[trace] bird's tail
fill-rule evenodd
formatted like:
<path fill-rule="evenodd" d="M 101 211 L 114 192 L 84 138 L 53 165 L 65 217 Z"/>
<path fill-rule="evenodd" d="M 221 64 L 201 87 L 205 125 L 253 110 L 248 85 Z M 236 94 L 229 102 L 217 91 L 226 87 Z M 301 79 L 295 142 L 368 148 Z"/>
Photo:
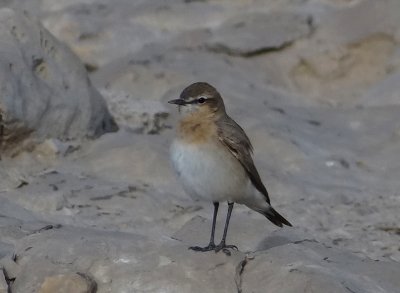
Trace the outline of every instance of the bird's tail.
<path fill-rule="evenodd" d="M 266 210 L 261 213 L 274 224 L 280 227 L 281 227 L 284 225 L 288 226 L 292 226 L 292 224 L 288 221 L 281 215 L 271 206 Z"/>

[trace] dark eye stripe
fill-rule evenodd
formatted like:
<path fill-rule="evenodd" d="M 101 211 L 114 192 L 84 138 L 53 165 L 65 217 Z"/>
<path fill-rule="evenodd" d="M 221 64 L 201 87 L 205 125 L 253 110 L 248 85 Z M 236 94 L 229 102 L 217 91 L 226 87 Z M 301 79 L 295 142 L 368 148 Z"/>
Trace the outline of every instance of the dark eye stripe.
<path fill-rule="evenodd" d="M 203 97 L 200 97 L 202 98 L 191 100 L 193 101 L 186 102 L 186 104 L 193 104 L 200 103 L 201 104 L 205 102 L 207 100 Z M 203 102 L 198 101 L 201 99 L 203 99 Z"/>

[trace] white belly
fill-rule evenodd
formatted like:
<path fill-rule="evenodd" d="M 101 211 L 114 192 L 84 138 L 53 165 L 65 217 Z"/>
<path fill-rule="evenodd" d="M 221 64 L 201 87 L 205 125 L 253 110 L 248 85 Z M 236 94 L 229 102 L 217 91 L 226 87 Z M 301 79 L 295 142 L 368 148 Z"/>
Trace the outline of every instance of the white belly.
<path fill-rule="evenodd" d="M 245 171 L 239 162 L 221 145 L 210 143 L 198 145 L 185 143 L 179 140 L 175 140 L 171 146 L 171 157 L 174 167 L 185 190 L 190 196 L 196 199 L 219 202 L 228 200 L 240 203 L 246 198 L 251 196 L 253 189 Z"/>

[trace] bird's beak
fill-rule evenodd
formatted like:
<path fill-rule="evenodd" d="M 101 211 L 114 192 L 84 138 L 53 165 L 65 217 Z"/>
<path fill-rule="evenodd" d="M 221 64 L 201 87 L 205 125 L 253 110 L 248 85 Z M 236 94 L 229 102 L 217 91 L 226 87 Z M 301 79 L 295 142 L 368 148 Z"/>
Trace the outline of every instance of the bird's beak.
<path fill-rule="evenodd" d="M 180 105 L 178 106 L 183 106 L 187 103 L 184 102 L 186 101 L 182 99 L 176 99 L 168 101 L 168 103 L 173 104 Z"/>

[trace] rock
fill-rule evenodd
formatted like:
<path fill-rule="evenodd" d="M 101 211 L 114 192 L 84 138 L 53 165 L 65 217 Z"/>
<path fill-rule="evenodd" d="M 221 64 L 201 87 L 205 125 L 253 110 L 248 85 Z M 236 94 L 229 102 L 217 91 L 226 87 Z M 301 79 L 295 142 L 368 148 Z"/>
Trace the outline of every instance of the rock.
<path fill-rule="evenodd" d="M 359 258 L 351 254 L 332 248 L 326 247 L 315 241 L 305 240 L 271 248 L 265 251 L 258 252 L 243 261 L 241 265 L 240 276 L 240 292 L 265 292 L 265 287 L 270 292 L 322 292 L 337 293 L 360 292 L 370 293 L 379 292 L 397 292 L 400 287 L 400 281 L 395 276 L 400 273 L 400 266 L 394 262 L 378 262 L 367 259 Z"/>
<path fill-rule="evenodd" d="M 55 230 L 51 230 L 24 238 L 19 244 L 16 251 L 20 262 L 24 264 L 12 287 L 15 292 L 26 292 L 27 288 L 41 288 L 42 292 L 62 292 L 52 288 L 74 288 L 75 292 L 93 292 L 96 281 L 99 292 L 232 292 L 265 292 L 265 287 L 272 292 L 298 292 L 299 288 L 304 291 L 343 293 L 349 291 L 360 292 L 395 292 L 400 285 L 397 277 L 400 272 L 400 264 L 393 262 L 373 261 L 324 245 L 304 235 L 300 236 L 290 229 L 269 235 L 263 242 L 265 246 L 256 252 L 245 253 L 233 251 L 230 257 L 222 253 L 200 253 L 187 250 L 187 244 L 164 237 L 152 240 L 143 235 L 67 227 Z M 190 221 L 184 230 L 178 233 L 187 240 L 191 234 L 185 235 L 190 229 L 202 232 L 206 227 L 201 221 Z M 76 271 L 82 272 L 77 275 Z"/>
<path fill-rule="evenodd" d="M 249 211 L 245 208 L 238 205 L 235 208 L 235 212 L 232 217 L 229 230 L 228 244 L 235 244 L 242 252 L 248 252 L 262 250 L 266 250 L 272 247 L 296 241 L 303 240 L 304 235 L 294 232 L 288 233 L 287 228 L 274 231 L 276 229 L 263 217 L 254 215 L 249 217 Z M 172 237 L 188 246 L 196 246 L 207 245 L 210 235 L 211 223 L 211 219 L 207 219 L 200 216 L 195 216 L 184 224 Z M 215 241 L 218 242 L 222 238 L 222 234 L 225 221 L 225 214 L 223 211 L 225 207 L 221 204 L 221 212 L 217 221 L 216 228 Z"/>
<path fill-rule="evenodd" d="M 284 12 L 272 12 L 268 14 L 254 13 L 240 15 L 229 19 L 214 31 L 212 37 L 206 42 L 206 46 L 211 50 L 217 52 L 221 52 L 229 55 L 252 56 L 272 51 L 276 51 L 288 46 L 298 39 L 308 36 L 312 30 L 311 25 L 311 20 L 310 16 L 303 14 Z"/>
<path fill-rule="evenodd" d="M 400 72 L 390 75 L 381 81 L 374 85 L 370 87 L 358 101 L 359 105 L 367 107 L 374 106 L 391 106 L 400 105 L 399 95 L 398 91 L 400 79 Z"/>
<path fill-rule="evenodd" d="M 8 285 L 5 279 L 5 277 L 1 272 L 0 275 L 0 293 L 8 293 Z"/>
<path fill-rule="evenodd" d="M 97 290 L 97 285 L 95 282 L 84 275 L 79 273 L 77 274 L 62 274 L 46 277 L 39 290 L 39 293 L 67 293 L 71 292 L 82 293 L 95 293 Z"/>
<path fill-rule="evenodd" d="M 103 136 L 86 149 L 86 155 L 79 155 L 79 164 L 84 171 L 90 173 L 94 172 L 111 181 L 117 180 L 119 182 L 125 181 L 130 183 L 141 182 L 147 183 L 148 185 L 160 187 L 166 184 L 170 186 L 175 179 L 174 174 L 171 170 L 168 155 L 168 141 L 162 136 L 155 135 L 145 136 L 138 134 L 134 134 L 128 131 L 118 131 L 120 132 Z M 153 175 L 148 177 L 149 172 Z"/>
<path fill-rule="evenodd" d="M 399 0 L 295 0 L 277 1 L 251 0 L 166 1 L 96 0 L 0 0 L 0 6 L 12 7 L 28 13 L 72 49 L 84 62 L 93 85 L 105 98 L 115 119 L 122 127 L 121 131 L 106 134 L 94 140 L 68 140 L 55 136 L 43 136 L 39 143 L 14 157 L 3 156 L 0 167 L 0 263 L 14 292 L 38 292 L 42 286 L 66 277 L 82 284 L 86 278 L 95 282 L 99 292 L 366 292 L 399 292 L 399 206 L 400 141 L 399 122 L 400 108 L 396 99 L 400 54 Z M 209 238 L 213 205 L 208 202 L 194 202 L 183 191 L 170 167 L 168 152 L 178 112 L 167 100 L 177 97 L 185 86 L 196 81 L 207 81 L 216 86 L 223 96 L 229 115 L 243 127 L 254 145 L 254 162 L 269 192 L 273 206 L 294 224 L 293 228 L 278 229 L 259 214 L 241 205 L 235 205 L 227 240 L 228 244 L 235 244 L 240 248 L 229 257 L 222 253 L 196 253 L 187 249 L 190 245 L 207 245 Z M 31 69 L 31 53 L 50 63 L 49 67 L 70 57 L 51 58 L 51 54 L 28 38 L 29 50 L 11 37 L 1 22 L 1 61 L 22 52 L 18 62 L 24 66 L 18 73 L 25 92 L 28 87 L 22 81 L 33 81 L 33 91 L 46 75 Z M 217 221 L 216 240 L 220 241 L 226 214 L 226 204 L 221 204 Z M 58 80 L 68 75 L 57 66 L 45 88 L 52 86 L 60 88 Z M 87 74 L 73 73 L 88 90 L 77 96 L 90 97 Z M 27 36 L 35 35 L 36 25 L 27 20 Z M 8 66 L 0 68 L 0 76 L 10 76 Z M 44 31 L 48 44 L 56 42 Z M 37 128 L 51 127 L 44 121 Z"/>
<path fill-rule="evenodd" d="M 107 63 L 111 60 L 129 53 L 142 46 L 143 42 L 150 42 L 155 40 L 159 37 L 155 32 L 139 23 L 133 22 L 133 16 L 137 10 L 135 5 L 125 5 L 126 0 L 116 0 L 122 5 L 117 5 L 105 2 L 98 3 L 94 2 L 88 3 L 68 3 L 62 4 L 49 2 L 42 6 L 43 11 L 54 9 L 47 17 L 42 18 L 43 25 L 61 40 L 67 42 L 75 53 L 81 58 L 90 71 L 96 71 L 97 68 Z M 120 45 L 121 40 L 125 45 Z"/>
<path fill-rule="evenodd" d="M 33 156 L 40 161 L 44 162 L 49 161 L 53 161 L 59 156 L 65 156 L 79 149 L 80 145 L 75 142 L 64 142 L 57 139 L 46 139 L 41 143 L 35 146 L 32 152 Z"/>
<path fill-rule="evenodd" d="M 13 251 L 13 245 L 7 243 L 1 242 L 0 243 L 0 259 L 7 255 L 12 253 Z"/>
<path fill-rule="evenodd" d="M 78 280 L 79 284 L 92 284 L 99 279 L 99 292 L 107 292 L 111 285 L 118 286 L 131 286 L 131 282 L 125 282 L 127 277 L 135 276 L 140 269 L 136 264 L 143 264 L 142 269 L 146 269 L 146 265 L 152 265 L 156 258 L 150 255 L 155 247 L 154 242 L 149 240 L 146 236 L 93 229 L 84 229 L 69 227 L 61 227 L 63 228 L 46 230 L 29 236 L 19 243 L 16 248 L 19 263 L 24 264 L 12 287 L 13 292 L 29 292 L 29 290 L 43 288 L 43 282 L 47 283 L 46 287 L 61 282 L 71 280 Z M 121 278 L 118 284 L 104 283 L 104 266 L 111 280 Z M 76 272 L 80 272 L 80 277 L 75 276 Z M 124 292 L 118 289 L 111 292 Z M 147 258 L 148 264 L 142 261 Z M 44 281 L 49 277 L 49 282 Z"/>
<path fill-rule="evenodd" d="M 166 120 L 169 116 L 169 112 L 161 102 L 149 99 L 135 99 L 131 96 L 123 93 L 118 94 L 113 92 L 102 91 L 103 95 L 110 101 L 110 109 L 111 113 L 115 113 L 118 118 L 117 121 L 120 126 L 124 126 L 136 133 L 147 134 L 158 134 L 165 129 L 170 127 Z"/>
<path fill-rule="evenodd" d="M 54 213 L 60 210 L 64 207 L 68 205 L 64 195 L 60 192 L 54 191 L 49 191 L 44 193 L 30 193 L 28 194 L 24 192 L 20 192 L 20 195 L 15 194 L 14 200 L 23 207 L 29 210 Z"/>
<path fill-rule="evenodd" d="M 7 279 L 14 280 L 21 271 L 21 266 L 20 266 L 14 261 L 18 259 L 17 258 L 15 255 L 12 254 L 7 257 L 5 257 L 0 260 L 0 264 L 3 270 L 3 273 L 6 278 Z"/>
<path fill-rule="evenodd" d="M 97 91 L 91 84 L 84 68 L 77 57 L 64 45 L 58 41 L 45 29 L 39 24 L 31 20 L 25 15 L 20 12 L 4 8 L 0 12 L 0 36 L 2 44 L 0 51 L 0 107 L 2 115 L 2 146 L 6 149 L 14 148 L 22 143 L 28 137 L 40 140 L 51 137 L 62 139 L 89 137 L 96 137 L 106 132 L 115 131 L 117 127 L 107 108 L 103 99 Z"/>
<path fill-rule="evenodd" d="M 202 27 L 214 26 L 223 20 L 226 16 L 232 14 L 217 3 L 205 3 L 199 2 L 188 4 L 178 1 L 167 3 L 162 0 L 155 0 L 145 3 L 135 1 L 119 0 L 109 3 L 104 1 L 98 2 L 77 1 L 73 3 L 61 1 L 55 3 L 51 1 L 42 2 L 38 1 L 37 5 L 30 4 L 33 0 L 20 5 L 39 15 L 45 27 L 61 40 L 65 41 L 73 50 L 88 66 L 93 71 L 123 56 L 142 49 L 149 44 L 162 42 L 174 37 L 183 32 L 195 30 Z M 204 14 L 208 15 L 208 21 L 204 21 Z"/>
<path fill-rule="evenodd" d="M 303 92 L 317 97 L 324 97 L 335 89 L 338 89 L 331 100 L 333 105 L 339 101 L 344 104 L 354 105 L 354 96 L 359 97 L 367 86 L 378 82 L 385 77 L 392 61 L 392 57 L 395 49 L 395 41 L 391 35 L 383 33 L 378 33 L 359 40 L 342 45 L 323 52 L 314 54 L 306 52 L 294 67 L 291 72 L 291 77 L 296 87 Z"/>
<path fill-rule="evenodd" d="M 307 96 L 332 105 L 355 106 L 368 88 L 386 78 L 386 76 L 395 73 L 399 68 L 399 56 L 395 54 L 398 41 L 400 16 L 397 12 L 400 8 L 400 2 L 396 0 L 384 0 L 378 4 L 373 0 L 355 1 L 349 7 L 338 9 L 322 9 L 320 13 L 314 13 L 314 22 L 315 30 L 311 37 L 304 43 L 300 43 L 283 57 L 283 60 L 294 59 L 288 70 L 289 77 L 292 82 L 288 85 L 301 92 Z M 317 8 L 312 5 L 308 7 L 311 10 Z M 283 61 L 287 64 L 291 62 Z"/>

